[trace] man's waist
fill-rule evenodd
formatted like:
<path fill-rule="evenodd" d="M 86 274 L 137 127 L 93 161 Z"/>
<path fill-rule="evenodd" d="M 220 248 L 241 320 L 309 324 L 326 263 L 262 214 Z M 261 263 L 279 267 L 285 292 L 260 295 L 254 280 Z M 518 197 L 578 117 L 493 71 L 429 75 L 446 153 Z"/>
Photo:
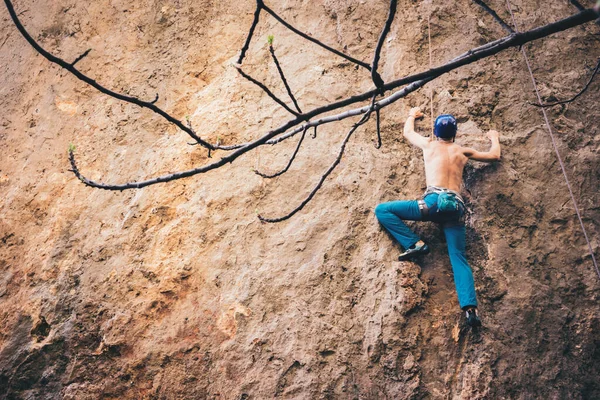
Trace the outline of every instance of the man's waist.
<path fill-rule="evenodd" d="M 423 196 L 425 196 L 432 193 L 443 193 L 445 192 L 454 194 L 458 199 L 460 201 L 464 204 L 464 201 L 461 195 L 456 191 L 449 189 L 437 186 L 427 186 L 426 191 L 425 191 Z"/>

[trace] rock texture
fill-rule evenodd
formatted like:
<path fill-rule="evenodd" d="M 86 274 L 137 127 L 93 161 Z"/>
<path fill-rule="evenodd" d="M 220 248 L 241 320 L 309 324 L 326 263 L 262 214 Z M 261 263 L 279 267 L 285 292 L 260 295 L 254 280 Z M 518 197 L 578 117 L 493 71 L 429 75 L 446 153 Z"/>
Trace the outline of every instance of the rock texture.
<path fill-rule="evenodd" d="M 74 142 L 82 171 L 94 180 L 125 182 L 207 163 L 207 152 L 187 144 L 187 137 L 148 112 L 101 95 L 43 59 L 22 39 L 4 10 L 0 12 L 0 149 L 0 399 L 313 399 L 484 399 L 600 399 L 599 283 L 539 110 L 527 104 L 535 99 L 521 54 L 513 49 L 449 74 L 383 111 L 383 148 L 374 149 L 374 123 L 367 124 L 350 142 L 341 164 L 311 203 L 291 220 L 273 225 L 258 222 L 256 211 L 268 216 L 286 213 L 303 199 L 332 161 L 350 121 L 324 127 L 301 150 L 291 171 L 273 181 L 264 181 L 250 169 L 275 170 L 285 164 L 296 143 L 261 149 L 215 172 L 137 191 L 107 192 L 84 187 L 69 171 L 66 150 Z M 287 116 L 256 88 L 239 77 L 232 67 L 252 19 L 254 2 L 198 0 L 99 0 L 94 2 L 21 0 L 15 4 L 27 28 L 48 49 L 70 61 L 89 48 L 94 49 L 78 66 L 106 86 L 151 100 L 159 92 L 159 105 L 180 118 L 188 116 L 203 138 L 230 143 L 247 140 L 279 125 Z M 399 136 L 408 108 L 425 105 L 433 88 L 435 112 L 452 112 L 460 119 L 459 142 L 486 149 L 485 130 L 500 130 L 504 159 L 496 165 L 471 164 L 466 171 L 465 190 L 469 195 L 468 253 L 475 275 L 484 328 L 475 334 L 464 328 L 455 296 L 448 258 L 438 227 L 426 224 L 413 225 L 433 245 L 433 253 L 414 264 L 395 262 L 399 249 L 378 225 L 372 211 L 378 202 L 419 196 L 425 184 L 420 154 Z M 384 49 L 381 71 L 387 81 L 428 66 L 427 21 L 430 14 L 433 62 L 439 64 L 474 46 L 504 34 L 473 2 L 400 2 L 398 15 Z M 266 47 L 267 34 L 274 34 L 276 51 L 304 110 L 369 89 L 369 75 L 295 36 L 268 17 L 262 19 L 243 68 L 285 95 Z M 597 258 L 600 226 L 600 126 L 598 80 L 573 104 L 548 110 Z M 268 3 L 297 27 L 355 56 L 369 61 L 387 10 L 387 1 L 284 1 Z M 544 98 L 568 98 L 586 83 L 599 51 L 598 26 L 589 24 L 527 46 Z M 538 26 L 575 12 L 570 2 L 515 1 L 516 16 L 523 28 Z M 490 3 L 508 20 L 504 1 Z M 429 118 L 418 125 L 427 132 Z"/>

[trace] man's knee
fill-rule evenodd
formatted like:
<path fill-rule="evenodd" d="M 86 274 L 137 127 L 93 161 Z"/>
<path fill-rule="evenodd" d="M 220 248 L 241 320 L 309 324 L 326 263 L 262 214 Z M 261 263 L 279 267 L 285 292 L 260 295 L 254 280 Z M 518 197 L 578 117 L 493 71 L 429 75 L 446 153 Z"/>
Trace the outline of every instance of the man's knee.
<path fill-rule="evenodd" d="M 381 220 L 385 215 L 389 213 L 387 203 L 381 203 L 376 206 L 374 212 L 375 210 L 375 214 L 378 220 Z"/>

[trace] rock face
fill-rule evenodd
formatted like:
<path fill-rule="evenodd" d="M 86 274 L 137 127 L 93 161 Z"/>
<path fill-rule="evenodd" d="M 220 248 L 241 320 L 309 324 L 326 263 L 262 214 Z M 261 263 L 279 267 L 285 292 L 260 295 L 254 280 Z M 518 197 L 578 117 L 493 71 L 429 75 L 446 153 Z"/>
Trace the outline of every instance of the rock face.
<path fill-rule="evenodd" d="M 290 171 L 273 181 L 263 180 L 251 170 L 275 171 L 287 163 L 296 139 L 251 153 L 217 171 L 136 191 L 108 192 L 84 187 L 70 172 L 65 150 L 74 142 L 82 172 L 93 179 L 116 183 L 141 179 L 208 163 L 206 151 L 187 145 L 188 137 L 149 112 L 103 96 L 37 55 L 18 33 L 5 10 L 0 13 L 1 84 L 0 147 L 0 399 L 250 399 L 285 398 L 396 399 L 423 398 L 600 399 L 599 282 L 539 110 L 528 103 L 535 99 L 522 56 L 515 48 L 446 75 L 382 112 L 383 148 L 374 149 L 375 123 L 370 121 L 351 140 L 341 163 L 309 205 L 286 223 L 261 225 L 255 215 L 281 216 L 302 201 L 334 159 L 350 121 L 321 127 L 316 139 L 307 139 Z M 159 92 L 158 105 L 182 120 L 188 117 L 203 138 L 228 144 L 249 140 L 281 124 L 289 116 L 232 68 L 252 20 L 254 1 L 74 1 L 22 0 L 15 5 L 26 27 L 47 49 L 70 61 L 89 48 L 93 50 L 77 67 L 108 87 L 150 100 Z M 398 247 L 377 223 L 372 210 L 379 202 L 419 196 L 425 184 L 420 154 L 401 138 L 402 123 L 410 106 L 427 104 L 433 89 L 435 113 L 451 112 L 459 118 L 459 143 L 487 149 L 486 129 L 500 130 L 504 159 L 495 165 L 469 164 L 465 177 L 465 192 L 469 194 L 468 255 L 474 270 L 484 328 L 475 333 L 465 329 L 455 295 L 447 253 L 438 227 L 430 224 L 411 225 L 432 245 L 433 253 L 415 263 L 398 263 Z M 427 21 L 430 16 L 433 63 L 439 64 L 468 49 L 504 35 L 491 18 L 470 1 L 425 3 L 403 1 L 385 46 L 380 70 L 385 81 L 427 68 L 429 60 Z M 368 74 L 292 34 L 273 19 L 263 15 L 243 68 L 286 98 L 265 44 L 267 35 L 274 34 L 276 52 L 303 109 L 307 110 L 371 88 Z M 598 79 L 572 104 L 547 109 L 597 257 L 600 222 L 600 148 Z M 360 59 L 369 60 L 387 12 L 387 1 L 285 1 L 268 3 L 294 26 Z M 589 24 L 527 46 L 543 97 L 548 100 L 569 98 L 587 82 L 599 50 L 598 26 Z M 515 1 L 516 18 L 525 30 L 576 12 L 569 2 Z M 489 3 L 508 20 L 504 1 Z M 427 133 L 429 117 L 418 126 Z"/>

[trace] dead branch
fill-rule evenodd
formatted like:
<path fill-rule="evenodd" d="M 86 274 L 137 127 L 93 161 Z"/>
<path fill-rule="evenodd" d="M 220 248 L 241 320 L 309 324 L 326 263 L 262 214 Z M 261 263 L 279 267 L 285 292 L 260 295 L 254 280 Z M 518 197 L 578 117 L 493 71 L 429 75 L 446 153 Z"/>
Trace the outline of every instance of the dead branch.
<path fill-rule="evenodd" d="M 249 29 L 248 34 L 237 61 L 237 64 L 242 64 L 243 60 L 248 49 L 254 33 L 256 27 L 259 21 L 260 14 L 262 9 L 262 4 L 263 4 L 262 0 L 257 0 L 257 5 L 254 14 L 254 18 L 251 26 Z"/>
<path fill-rule="evenodd" d="M 588 81 L 584 87 L 576 94 L 568 100 L 558 101 L 550 103 L 538 104 L 540 103 L 530 103 L 531 105 L 544 108 L 548 107 L 552 107 L 558 105 L 566 104 L 572 102 L 582 95 L 588 88 L 592 82 L 595 76 L 598 72 L 600 68 L 600 57 L 599 57 L 596 65 Z"/>
<path fill-rule="evenodd" d="M 240 75 L 257 86 L 264 91 L 267 95 L 281 106 L 287 111 L 293 115 L 297 117 L 301 117 L 301 114 L 293 110 L 286 104 L 271 92 L 265 85 L 248 75 L 244 73 L 240 66 L 235 66 Z"/>
<path fill-rule="evenodd" d="M 90 53 L 92 49 L 88 49 L 73 61 L 70 65 L 73 66 L 80 61 Z"/>
<path fill-rule="evenodd" d="M 258 175 L 264 178 L 273 178 L 281 175 L 286 172 L 287 172 L 294 160 L 298 152 L 305 137 L 308 128 L 305 124 L 302 134 L 292 155 L 288 163 L 285 168 L 273 174 L 266 174 L 256 170 L 254 172 Z"/>
<path fill-rule="evenodd" d="M 262 2 L 262 0 L 257 0 L 262 4 L 262 8 L 272 16 L 279 22 L 288 29 L 305 39 L 353 63 L 363 67 L 370 71 L 371 67 L 366 63 L 356 59 L 337 50 L 304 33 L 294 27 L 288 23 L 271 9 Z"/>
<path fill-rule="evenodd" d="M 65 69 L 77 78 L 105 94 L 112 97 L 150 110 L 159 115 L 185 132 L 197 142 L 201 145 L 209 149 L 215 149 L 211 144 L 203 140 L 185 126 L 182 121 L 178 120 L 158 107 L 152 102 L 147 102 L 134 97 L 115 92 L 101 85 L 75 68 L 75 64 L 90 52 L 87 51 L 76 59 L 73 63 L 69 63 L 53 55 L 41 47 L 29 34 L 21 23 L 10 0 L 4 0 L 6 6 L 13 22 L 19 31 L 30 45 L 40 54 L 49 61 L 56 64 Z"/>
<path fill-rule="evenodd" d="M 281 222 L 290 218 L 299 211 L 303 209 L 306 204 L 311 200 L 322 186 L 327 177 L 330 175 L 340 162 L 344 153 L 347 144 L 350 138 L 359 126 L 367 122 L 373 109 L 371 107 L 363 116 L 359 122 L 355 123 L 346 136 L 341 145 L 337 156 L 335 160 L 325 173 L 321 177 L 318 183 L 305 199 L 297 207 L 287 214 L 281 217 L 271 218 L 266 218 L 259 214 L 258 216 L 259 220 L 263 222 L 274 223 Z"/>
<path fill-rule="evenodd" d="M 292 92 L 290 87 L 285 77 L 284 73 L 276 56 L 273 46 L 269 44 L 269 50 L 273 60 L 275 64 L 281 79 L 285 87 L 287 92 L 295 107 L 297 111 L 301 114 L 302 112 L 299 106 L 295 97 Z"/>
<path fill-rule="evenodd" d="M 377 43 L 371 67 L 371 78 L 377 89 L 380 89 L 380 93 L 383 94 L 384 82 L 377 70 L 380 57 L 381 50 L 386 37 L 390 30 L 396 12 L 397 4 L 397 0 L 391 0 L 390 3 L 387 18 Z"/>
<path fill-rule="evenodd" d="M 499 17 L 497 13 L 487 5 L 484 1 L 480 0 L 472 0 L 495 19 L 502 27 L 505 30 L 509 33 L 513 33 L 515 31 L 500 17 Z"/>
<path fill-rule="evenodd" d="M 376 103 L 378 108 L 381 109 L 423 86 L 428 82 L 449 71 L 497 53 L 510 47 L 515 47 L 566 29 L 594 20 L 595 14 L 591 9 L 585 11 L 550 24 L 521 33 L 515 33 L 500 39 L 468 51 L 447 64 L 385 84 L 386 87 L 392 87 L 399 82 L 413 81 L 409 85 Z M 213 170 L 233 161 L 247 152 L 286 132 L 304 121 L 329 111 L 341 108 L 347 105 L 366 100 L 367 95 L 376 95 L 376 89 L 350 98 L 317 108 L 303 115 L 305 119 L 298 117 L 289 121 L 252 142 L 237 146 L 234 152 L 216 162 L 200 167 L 154 178 L 143 181 L 121 184 L 105 184 L 86 179 L 77 172 L 77 177 L 88 186 L 109 190 L 121 190 L 137 188 L 188 177 Z M 365 112 L 368 106 L 348 111 L 333 116 L 325 117 L 306 123 L 311 127 L 348 118 Z M 296 128 L 274 141 L 276 143 L 286 139 L 302 131 L 303 128 Z M 424 77 L 420 80 L 416 80 L 417 77 Z"/>
<path fill-rule="evenodd" d="M 377 143 L 375 146 L 376 150 L 377 149 L 381 148 L 382 144 L 381 134 L 380 127 L 380 111 L 378 108 L 376 111 L 376 123 L 377 139 Z"/>
<path fill-rule="evenodd" d="M 586 10 L 585 9 L 585 8 L 579 1 L 575 0 L 570 0 L 571 4 L 572 4 L 580 11 Z"/>

